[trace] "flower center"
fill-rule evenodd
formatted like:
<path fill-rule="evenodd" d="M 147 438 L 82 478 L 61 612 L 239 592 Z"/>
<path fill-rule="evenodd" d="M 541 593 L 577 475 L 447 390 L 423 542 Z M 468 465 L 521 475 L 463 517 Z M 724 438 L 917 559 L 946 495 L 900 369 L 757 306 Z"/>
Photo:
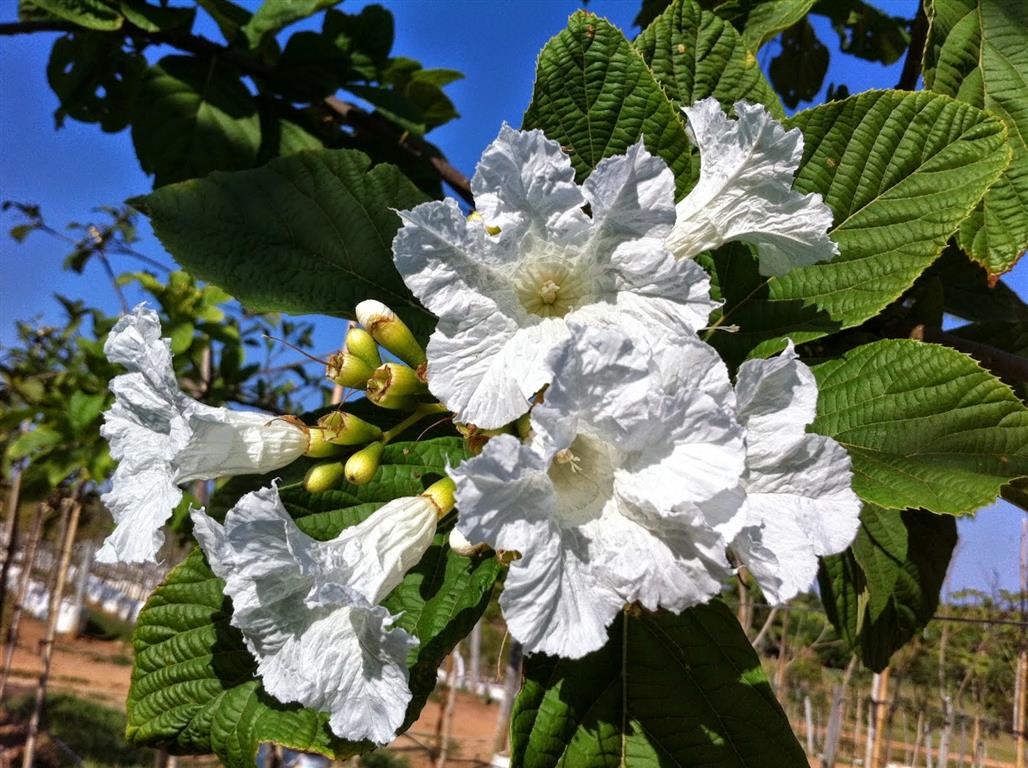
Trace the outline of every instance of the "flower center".
<path fill-rule="evenodd" d="M 599 517 L 605 504 L 612 497 L 614 469 L 610 449 L 606 443 L 586 435 L 578 435 L 569 447 L 557 452 L 548 472 L 557 496 L 558 522 L 563 526 L 574 526 Z"/>
<path fill-rule="evenodd" d="M 588 293 L 588 287 L 585 280 L 566 260 L 538 260 L 521 265 L 514 277 L 514 286 L 517 297 L 524 310 L 531 314 L 543 317 L 562 317 L 582 304 Z"/>

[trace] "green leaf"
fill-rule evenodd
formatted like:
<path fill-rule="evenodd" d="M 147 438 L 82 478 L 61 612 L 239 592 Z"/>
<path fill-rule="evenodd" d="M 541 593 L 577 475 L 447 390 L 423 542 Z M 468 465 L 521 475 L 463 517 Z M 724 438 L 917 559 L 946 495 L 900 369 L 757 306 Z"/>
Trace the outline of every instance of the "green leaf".
<path fill-rule="evenodd" d="M 839 555 L 823 558 L 819 574 L 820 592 L 828 617 L 841 635 L 868 668 L 879 672 L 888 665 L 890 657 L 928 623 L 937 608 L 940 592 L 957 538 L 955 519 L 918 510 L 890 511 L 866 504 L 861 516 L 862 528 L 854 547 Z M 887 538 L 880 535 L 885 526 L 892 532 Z M 905 546 L 899 546 L 900 539 L 905 539 Z"/>
<path fill-rule="evenodd" d="M 130 106 L 147 66 L 144 56 L 122 50 L 120 36 L 85 30 L 60 37 L 53 45 L 47 67 L 47 80 L 62 103 L 54 115 L 59 128 L 62 124 L 65 116 L 87 123 L 97 122 L 105 132 L 121 131 L 128 123 Z"/>
<path fill-rule="evenodd" d="M 992 274 L 1000 274 L 1011 269 L 1028 247 L 1028 48 L 1025 44 L 1025 31 L 1028 27 L 1028 5 L 1022 0 L 933 0 L 925 5 L 930 8 L 930 28 L 924 56 L 924 75 L 926 87 L 988 110 L 1006 123 L 1012 155 L 1011 163 L 997 182 L 992 185 L 975 211 L 960 227 L 957 244 Z"/>
<path fill-rule="evenodd" d="M 395 167 L 383 164 L 371 168 L 368 156 L 353 150 L 300 152 L 279 158 L 258 169 L 233 173 L 213 173 L 209 177 L 166 187 L 130 202 L 151 217 L 155 232 L 169 252 L 196 277 L 219 285 L 254 311 L 284 311 L 296 314 L 351 315 L 356 304 L 363 299 L 379 299 L 393 308 L 423 337 L 435 325 L 431 316 L 413 298 L 393 265 L 391 243 L 400 221 L 392 209 L 408 209 L 426 199 Z"/>
<path fill-rule="evenodd" d="M 53 428 L 45 425 L 40 425 L 35 428 L 18 436 L 9 446 L 7 450 L 8 457 L 13 460 L 21 459 L 42 452 L 47 452 L 60 445 L 66 438 Z"/>
<path fill-rule="evenodd" d="M 232 43 L 239 37 L 241 28 L 248 23 L 252 15 L 249 11 L 233 3 L 229 0 L 196 0 L 198 6 L 203 8 L 213 19 L 227 42 Z"/>
<path fill-rule="evenodd" d="M 257 48 L 268 33 L 276 33 L 286 26 L 315 14 L 324 9 L 337 4 L 343 0 L 264 0 L 259 9 L 240 29 L 252 48 Z"/>
<path fill-rule="evenodd" d="M 890 509 L 919 508 L 952 515 L 968 514 L 995 500 L 1003 483 L 1028 473 L 1028 410 L 1006 386 L 964 354 L 945 347 L 908 340 L 885 340 L 855 348 L 841 358 L 814 367 L 819 387 L 818 413 L 811 430 L 834 438 L 847 448 L 853 462 L 853 489 L 865 501 Z"/>
<path fill-rule="evenodd" d="M 863 323 L 899 297 L 938 256 L 949 237 L 1006 163 L 1003 124 L 972 106 L 927 92 L 872 91 L 797 114 L 790 122 L 804 132 L 804 158 L 794 185 L 799 192 L 820 192 L 835 215 L 832 236 L 841 251 L 831 262 L 795 269 L 780 278 L 761 279 L 746 248 L 724 248 L 714 256 L 719 283 L 724 294 L 723 322 L 740 326 L 739 333 L 717 333 L 711 340 L 730 362 L 780 351 L 788 337 L 799 343 Z"/>
<path fill-rule="evenodd" d="M 796 23 L 806 15 L 816 0 L 700 0 L 703 6 L 731 23 L 739 31 L 748 50 L 755 52 L 779 33 Z"/>
<path fill-rule="evenodd" d="M 117 8 L 115 3 L 108 0 L 32 0 L 32 5 L 37 7 L 54 16 L 92 30 L 109 31 L 120 29 L 123 23 L 123 19 Z"/>
<path fill-rule="evenodd" d="M 220 60 L 207 60 L 190 56 L 167 56 L 149 69 L 141 86 L 132 122 L 132 139 L 143 170 L 155 176 L 154 186 L 159 187 L 181 180 L 204 176 L 215 170 L 233 170 L 251 167 L 255 160 L 260 142 L 259 120 L 254 100 L 235 72 Z"/>
<path fill-rule="evenodd" d="M 539 57 L 532 101 L 524 116 L 524 129 L 542 129 L 548 138 L 559 142 L 569 156 L 581 182 L 603 157 L 621 154 L 642 137 L 649 152 L 663 157 L 675 174 L 678 196 L 682 197 L 691 184 L 690 146 L 682 121 L 640 55 L 619 30 L 604 19 L 583 11 L 572 14 L 567 28 L 546 44 Z"/>
<path fill-rule="evenodd" d="M 121 0 L 119 8 L 127 21 L 145 31 L 153 33 L 165 31 L 188 31 L 192 26 L 196 13 L 196 9 L 170 6 L 157 6 L 151 5 L 145 0 Z"/>
<path fill-rule="evenodd" d="M 891 604 L 892 594 L 908 551 L 908 533 L 900 515 L 893 510 L 888 510 L 867 503 L 861 511 L 861 525 L 850 548 L 856 561 L 865 575 L 869 596 L 867 603 L 871 621 L 877 620 Z"/>
<path fill-rule="evenodd" d="M 357 14 L 350 14 L 333 9 L 325 13 L 322 29 L 324 35 L 332 40 L 337 47 L 349 55 L 351 67 L 356 74 L 368 81 L 378 80 L 382 71 L 387 65 L 395 34 L 393 15 L 378 3 L 366 6 Z"/>
<path fill-rule="evenodd" d="M 781 103 L 761 71 L 756 58 L 732 26 L 715 14 L 703 10 L 695 3 L 688 0 L 678 0 L 652 22 L 637 39 L 635 45 L 662 88 L 677 108 L 712 96 L 728 109 L 739 99 L 764 104 L 775 117 L 785 117 Z"/>
<path fill-rule="evenodd" d="M 259 743 L 267 741 L 340 759 L 368 749 L 368 745 L 340 741 L 329 732 L 326 714 L 278 702 L 264 692 L 255 675 L 256 666 L 238 631 L 230 625 L 231 603 L 222 593 L 223 582 L 212 574 L 199 551 L 194 551 L 155 591 L 140 614 L 133 640 L 136 656 L 128 702 L 128 738 L 138 744 L 168 744 L 175 752 L 198 753 L 214 751 L 229 768 L 252 768 Z M 435 683 L 435 671 L 444 657 L 473 626 L 487 604 L 500 569 L 495 558 L 466 558 L 449 551 L 445 525 L 424 558 L 383 602 L 392 612 L 404 611 L 395 623 L 419 637 L 420 645 L 410 657 L 412 698 L 405 728 L 416 719 Z M 446 460 L 457 461 L 464 455 L 461 441 L 455 437 L 436 440 L 387 446 L 379 474 L 371 484 L 318 494 L 307 493 L 298 482 L 280 487 L 282 500 L 303 531 L 319 539 L 331 538 L 347 526 L 359 523 L 390 498 L 420 492 L 432 479 L 444 473 Z"/>
<path fill-rule="evenodd" d="M 603 649 L 575 661 L 537 655 L 526 658 L 523 688 L 514 705 L 511 730 L 511 764 L 525 768 L 592 768 L 601 766 L 632 768 L 655 765 L 756 768 L 805 768 L 807 761 L 763 673 L 759 659 L 731 611 L 719 601 L 689 609 L 678 616 L 666 613 L 619 616 L 611 627 L 611 638 Z"/>
<path fill-rule="evenodd" d="M 789 108 L 794 109 L 802 102 L 814 100 L 822 86 L 829 65 L 829 52 L 817 37 L 808 19 L 803 19 L 782 33 L 780 41 L 781 50 L 771 61 L 768 73 L 775 90 Z"/>
<path fill-rule="evenodd" d="M 91 394 L 81 391 L 74 391 L 69 398 L 67 405 L 67 414 L 70 426 L 74 432 L 79 432 L 91 426 L 99 417 L 107 402 L 107 392 Z"/>
<path fill-rule="evenodd" d="M 906 53 L 909 46 L 911 19 L 902 17 L 891 16 L 862 0 L 819 0 L 813 9 L 813 13 L 827 16 L 838 36 L 841 51 L 859 58 L 888 65 L 896 62 Z"/>

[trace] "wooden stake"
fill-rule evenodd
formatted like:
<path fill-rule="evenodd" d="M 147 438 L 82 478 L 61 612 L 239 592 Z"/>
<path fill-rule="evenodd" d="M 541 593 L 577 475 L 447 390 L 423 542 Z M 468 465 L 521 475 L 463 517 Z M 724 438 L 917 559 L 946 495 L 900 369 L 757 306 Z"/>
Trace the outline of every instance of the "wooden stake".
<path fill-rule="evenodd" d="M 515 696 L 520 686 L 521 678 L 521 668 L 523 653 L 523 647 L 519 642 L 512 640 L 508 657 L 504 681 L 504 696 L 497 715 L 496 727 L 493 740 L 492 750 L 494 755 L 506 751 L 509 733 L 509 722 Z"/>
<path fill-rule="evenodd" d="M 35 562 L 38 545 L 42 532 L 42 523 L 48 506 L 46 502 L 42 502 L 37 506 L 27 548 L 23 559 L 21 576 L 19 580 L 19 585 L 5 639 L 5 651 L 2 674 L 0 672 L 0 702 L 4 701 L 4 695 L 13 661 L 13 657 L 17 646 L 20 619 L 23 612 L 24 603 L 31 583 L 31 577 Z"/>
<path fill-rule="evenodd" d="M 51 592 L 45 637 L 43 641 L 42 658 L 42 668 L 37 687 L 33 711 L 29 723 L 23 760 L 23 768 L 32 768 L 34 760 L 36 744 L 53 654 L 55 636 L 67 573 L 70 562 L 81 509 L 80 499 L 82 486 L 81 480 L 76 486 L 73 496 L 62 503 L 68 508 L 67 519 L 54 588 Z"/>
<path fill-rule="evenodd" d="M 874 730 L 871 757 L 869 764 L 870 768 L 880 768 L 884 765 L 883 758 L 883 746 L 886 716 L 888 711 L 888 690 L 890 671 L 888 665 L 883 671 L 875 676 L 877 686 L 873 686 L 872 693 L 874 716 Z"/>
<path fill-rule="evenodd" d="M 1028 640 L 1024 626 L 1022 624 L 1020 649 L 1017 666 L 1015 688 L 1017 693 L 1013 707 L 1013 727 L 1015 742 L 1015 768 L 1025 768 L 1026 760 L 1025 730 L 1026 726 L 1026 710 L 1028 710 Z M 1023 623 L 1028 615 L 1028 517 L 1022 520 L 1021 533 L 1020 566 L 1020 587 L 1021 619 Z"/>
<path fill-rule="evenodd" d="M 447 690 L 445 702 L 441 715 L 440 724 L 437 735 L 437 749 L 438 757 L 435 764 L 435 768 L 445 768 L 449 752 L 450 737 L 452 729 L 452 721 L 455 703 L 457 688 L 455 677 L 455 657 L 458 652 L 456 647 L 448 659 L 446 676 L 447 682 Z"/>
<path fill-rule="evenodd" d="M 469 666 L 467 678 L 467 683 L 473 696 L 478 696 L 481 674 L 481 648 L 482 618 L 479 618 L 473 628 L 469 638 Z"/>
<path fill-rule="evenodd" d="M 14 561 L 18 546 L 18 532 L 21 478 L 22 472 L 20 468 L 16 468 L 13 473 L 6 503 L 6 525 L 4 545 L 4 560 L 0 569 L 0 623 L 4 614 L 5 602 L 8 590 L 7 586 L 9 573 Z"/>

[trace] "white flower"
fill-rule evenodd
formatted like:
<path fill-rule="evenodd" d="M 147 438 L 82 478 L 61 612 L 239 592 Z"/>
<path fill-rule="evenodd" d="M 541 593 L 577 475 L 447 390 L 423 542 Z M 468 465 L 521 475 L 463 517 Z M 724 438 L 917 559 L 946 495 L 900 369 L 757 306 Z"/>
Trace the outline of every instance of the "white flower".
<path fill-rule="evenodd" d="M 232 624 L 241 630 L 268 693 L 283 702 L 295 702 L 330 714 L 330 727 L 340 738 L 388 743 L 401 725 L 412 694 L 408 686 L 407 656 L 418 640 L 402 629 L 390 627 L 394 619 L 379 602 L 391 591 L 431 545 L 436 528 L 438 507 L 426 496 L 393 499 L 362 522 L 343 530 L 334 540 L 318 542 L 301 531 L 283 507 L 275 486 L 245 495 L 219 525 L 201 510 L 192 510 L 195 531 L 214 573 L 225 580 L 225 593 L 233 602 Z"/>
<path fill-rule="evenodd" d="M 531 416 L 534 433 L 526 445 L 508 434 L 491 438 L 480 455 L 449 471 L 457 483 L 458 529 L 469 540 L 521 554 L 511 565 L 500 600 L 511 634 L 529 651 L 578 658 L 606 643 L 608 626 L 623 604 L 639 600 L 646 608 L 678 611 L 710 599 L 730 572 L 722 529 L 737 531 L 740 500 L 738 485 L 744 465 L 742 433 L 729 413 L 684 374 L 674 394 L 665 393 L 651 357 L 618 331 L 570 325 L 571 337 L 553 349 L 547 361 L 557 375 Z M 704 364 L 686 351 L 682 361 Z"/>
<path fill-rule="evenodd" d="M 859 527 L 860 500 L 851 488 L 851 460 L 843 447 L 831 438 L 805 432 L 805 428 L 816 417 L 817 385 L 811 370 L 797 359 L 791 343 L 781 355 L 773 359 L 748 361 L 739 368 L 736 385 L 739 423 L 746 428 L 747 467 L 744 479 L 747 526 L 731 545 L 758 582 L 770 603 L 782 603 L 809 586 L 817 573 L 818 557 L 842 552 L 853 540 Z"/>
<path fill-rule="evenodd" d="M 430 390 L 463 421 L 485 428 L 497 428 L 528 411 L 530 398 L 552 379 L 545 361 L 549 351 L 568 336 L 568 323 L 629 326 L 633 333 L 677 337 L 703 327 L 716 303 L 709 298 L 709 279 L 696 263 L 675 260 L 663 244 L 675 220 L 673 176 L 663 161 L 648 154 L 640 142 L 623 155 L 602 160 L 582 186 L 576 185 L 570 159 L 538 130 L 521 132 L 504 125 L 495 141 L 485 150 L 471 185 L 480 217 L 466 218 L 453 200 L 430 202 L 400 213 L 404 223 L 393 242 L 396 265 L 410 289 L 440 320 L 427 348 Z"/>
<path fill-rule="evenodd" d="M 264 413 L 231 411 L 202 404 L 179 391 L 173 368 L 170 341 L 162 338 L 158 314 L 140 305 L 119 320 L 111 331 L 104 348 L 107 358 L 126 367 L 131 372 L 114 377 L 109 386 L 116 397 L 100 433 L 109 441 L 111 455 L 119 461 L 110 490 L 102 499 L 118 524 L 96 555 L 101 562 L 154 562 L 164 538 L 160 529 L 183 497 L 179 484 L 229 475 L 266 473 L 282 467 L 300 457 L 308 447 L 308 432 L 302 425 Z"/>
<path fill-rule="evenodd" d="M 803 137 L 800 129 L 784 130 L 762 106 L 739 101 L 734 106 L 739 119 L 730 121 L 716 100 L 710 97 L 683 109 L 687 116 L 690 134 L 701 153 L 700 181 L 677 206 L 677 220 L 666 245 L 678 258 L 689 258 L 737 239 L 757 245 L 760 274 L 782 276 L 793 268 L 831 259 L 839 250 L 826 234 L 834 218 L 819 193 L 803 195 L 792 189 L 793 179 L 803 156 Z"/>

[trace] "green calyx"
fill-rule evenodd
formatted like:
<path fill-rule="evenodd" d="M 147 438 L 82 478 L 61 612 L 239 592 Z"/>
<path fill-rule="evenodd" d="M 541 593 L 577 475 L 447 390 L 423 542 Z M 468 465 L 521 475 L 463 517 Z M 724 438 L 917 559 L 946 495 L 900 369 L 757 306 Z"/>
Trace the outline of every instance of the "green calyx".
<path fill-rule="evenodd" d="M 364 485 L 371 482 L 379 467 L 384 447 L 383 442 L 373 442 L 349 457 L 346 462 L 344 470 L 346 480 L 353 485 Z"/>
<path fill-rule="evenodd" d="M 324 439 L 329 443 L 340 446 L 349 446 L 360 445 L 380 439 L 382 435 L 382 431 L 379 427 L 352 414 L 341 411 L 335 411 L 320 418 L 317 425 L 323 430 L 325 435 Z"/>

